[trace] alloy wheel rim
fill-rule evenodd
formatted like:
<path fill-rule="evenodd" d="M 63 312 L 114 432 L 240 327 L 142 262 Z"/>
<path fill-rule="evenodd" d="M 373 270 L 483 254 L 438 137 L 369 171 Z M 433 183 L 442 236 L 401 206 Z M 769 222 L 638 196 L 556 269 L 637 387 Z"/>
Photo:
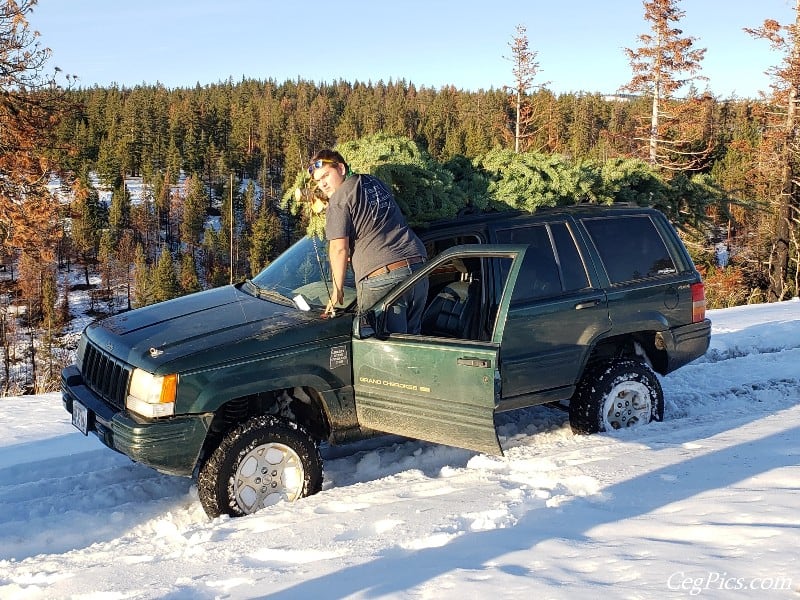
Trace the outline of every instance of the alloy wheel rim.
<path fill-rule="evenodd" d="M 604 404 L 603 417 L 606 431 L 628 428 L 648 423 L 650 419 L 651 409 L 651 395 L 648 388 L 642 382 L 628 381 L 623 383 L 616 385 L 606 397 Z"/>
<path fill-rule="evenodd" d="M 299 455 L 289 446 L 273 442 L 257 446 L 248 452 L 239 463 L 233 479 L 233 499 L 245 514 L 251 514 L 262 508 L 284 501 L 291 502 L 301 497 L 303 481 L 303 465 Z"/>

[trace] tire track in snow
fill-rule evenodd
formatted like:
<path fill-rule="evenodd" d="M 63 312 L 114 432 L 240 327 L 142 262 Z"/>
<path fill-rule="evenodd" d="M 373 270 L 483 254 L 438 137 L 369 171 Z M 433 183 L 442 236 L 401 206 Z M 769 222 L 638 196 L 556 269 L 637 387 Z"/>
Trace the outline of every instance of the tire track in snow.
<path fill-rule="evenodd" d="M 44 546 L 60 552 L 81 548 L 98 542 L 112 540 L 142 521 L 162 515 L 169 506 L 186 501 L 191 483 L 189 479 L 163 475 L 103 448 L 74 455 L 45 459 L 3 469 L 3 481 L 10 482 L 0 488 L 0 560 L 9 559 L 22 560 Z M 86 522 L 86 528 L 76 530 L 75 522 Z M 27 532 L 23 538 L 17 534 L 21 529 Z"/>

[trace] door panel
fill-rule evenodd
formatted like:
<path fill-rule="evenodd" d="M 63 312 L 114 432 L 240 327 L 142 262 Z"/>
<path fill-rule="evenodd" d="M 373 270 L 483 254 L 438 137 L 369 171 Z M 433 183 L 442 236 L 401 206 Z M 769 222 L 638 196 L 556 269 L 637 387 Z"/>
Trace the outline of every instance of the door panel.
<path fill-rule="evenodd" d="M 376 430 L 493 454 L 502 454 L 494 423 L 494 413 L 501 394 L 501 366 L 499 362 L 499 341 L 503 335 L 511 293 L 525 250 L 523 246 L 499 245 L 465 245 L 451 248 L 437 256 L 372 308 L 364 318 L 354 323 L 353 350 L 353 375 L 357 416 L 361 426 Z M 391 309 L 393 301 L 406 289 L 424 277 L 435 276 L 439 267 L 445 267 L 455 259 L 510 258 L 505 291 L 501 294 L 490 340 L 482 341 L 407 334 L 391 334 L 362 327 L 362 323 L 382 323 L 381 313 Z M 481 282 L 485 287 L 491 282 Z"/>
<path fill-rule="evenodd" d="M 377 430 L 493 454 L 502 454 L 494 424 L 494 410 L 499 394 L 499 373 L 497 369 L 497 348 L 492 344 L 457 342 L 395 334 L 388 341 L 375 339 L 355 340 L 353 346 L 354 382 L 358 420 L 362 425 Z"/>
<path fill-rule="evenodd" d="M 513 306 L 508 315 L 506 329 L 502 344 L 503 374 L 503 396 L 513 408 L 515 397 L 563 388 L 562 396 L 570 397 L 579 377 L 591 344 L 596 338 L 611 327 L 605 295 L 601 290 L 586 290 L 559 297 L 550 298 L 517 307 Z"/>

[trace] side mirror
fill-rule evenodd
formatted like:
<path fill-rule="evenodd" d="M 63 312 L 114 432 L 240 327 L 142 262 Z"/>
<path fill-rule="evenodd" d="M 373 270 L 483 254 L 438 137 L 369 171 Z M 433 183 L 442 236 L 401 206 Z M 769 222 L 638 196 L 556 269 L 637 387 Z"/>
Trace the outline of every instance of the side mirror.
<path fill-rule="evenodd" d="M 364 313 L 359 314 L 356 320 L 356 325 L 354 335 L 355 339 L 363 339 L 373 337 L 375 336 L 376 326 L 376 316 L 374 311 L 371 310 Z"/>

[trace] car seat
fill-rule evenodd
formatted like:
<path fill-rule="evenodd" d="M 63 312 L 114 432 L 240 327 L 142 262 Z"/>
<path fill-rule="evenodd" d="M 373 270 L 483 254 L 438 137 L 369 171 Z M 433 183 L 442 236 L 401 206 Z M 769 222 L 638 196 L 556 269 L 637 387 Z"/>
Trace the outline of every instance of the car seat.
<path fill-rule="evenodd" d="M 422 322 L 422 332 L 427 335 L 466 339 L 474 339 L 474 327 L 476 311 L 480 300 L 480 284 L 474 273 L 469 272 L 463 260 L 455 259 L 453 264 L 460 274 L 460 280 L 449 283 L 435 296 L 424 312 Z"/>

